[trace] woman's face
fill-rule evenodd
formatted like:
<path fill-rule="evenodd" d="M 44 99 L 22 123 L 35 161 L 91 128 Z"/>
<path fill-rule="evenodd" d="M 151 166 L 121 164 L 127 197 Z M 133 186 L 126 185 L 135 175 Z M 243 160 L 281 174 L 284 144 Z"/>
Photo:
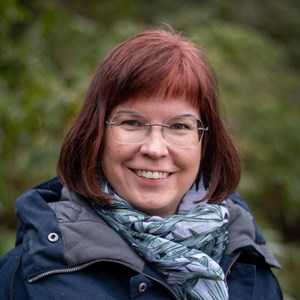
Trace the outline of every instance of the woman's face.
<path fill-rule="evenodd" d="M 201 142 L 191 148 L 180 148 L 169 145 L 165 140 L 160 126 L 152 126 L 150 133 L 142 144 L 122 144 L 115 142 L 112 136 L 108 126 L 107 125 L 103 158 L 103 171 L 108 181 L 114 189 L 116 193 L 135 208 L 149 215 L 167 216 L 176 213 L 180 202 L 184 195 L 192 185 L 198 173 L 200 164 L 201 150 Z M 136 101 L 128 101 L 116 107 L 113 111 L 110 117 L 122 111 L 127 111 L 145 116 L 150 124 L 164 124 L 166 120 L 173 116 L 188 114 L 193 116 L 199 119 L 199 111 L 183 98 L 155 98 L 149 100 L 139 99 Z"/>

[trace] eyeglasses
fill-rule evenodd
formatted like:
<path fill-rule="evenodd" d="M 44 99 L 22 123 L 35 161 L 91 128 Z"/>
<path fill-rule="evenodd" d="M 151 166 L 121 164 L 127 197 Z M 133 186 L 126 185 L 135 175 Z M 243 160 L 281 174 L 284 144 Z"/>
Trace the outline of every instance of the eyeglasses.
<path fill-rule="evenodd" d="M 151 128 L 155 126 L 161 126 L 162 135 L 169 145 L 180 148 L 191 148 L 197 145 L 202 139 L 204 131 L 208 131 L 208 127 L 204 127 L 200 120 L 191 115 L 182 115 L 169 118 L 164 124 L 150 124 L 146 118 L 142 115 L 133 113 L 121 112 L 114 115 L 110 121 L 106 121 L 106 125 L 110 126 L 110 131 L 113 139 L 116 143 L 123 144 L 141 144 L 145 142 L 150 133 Z"/>

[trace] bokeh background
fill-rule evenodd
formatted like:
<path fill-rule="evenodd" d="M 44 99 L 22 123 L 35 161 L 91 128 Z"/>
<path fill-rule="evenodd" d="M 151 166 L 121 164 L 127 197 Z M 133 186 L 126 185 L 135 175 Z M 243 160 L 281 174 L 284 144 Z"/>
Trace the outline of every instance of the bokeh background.
<path fill-rule="evenodd" d="M 15 200 L 20 193 L 56 174 L 56 164 L 62 139 L 72 118 L 79 109 L 84 97 L 85 91 L 98 64 L 108 51 L 122 40 L 144 30 L 169 25 L 187 35 L 207 51 L 218 78 L 222 111 L 227 122 L 232 131 L 242 156 L 244 169 L 239 191 L 248 202 L 274 253 L 283 266 L 282 272 L 276 272 L 285 295 L 285 299 L 300 299 L 299 279 L 300 275 L 300 198 L 299 168 L 300 140 L 299 136 L 300 120 L 299 80 L 300 70 L 300 2 L 289 0 L 210 0 L 150 0 L 71 0 L 0 0 L 0 257 L 13 247 L 18 223 L 14 213 Z"/>

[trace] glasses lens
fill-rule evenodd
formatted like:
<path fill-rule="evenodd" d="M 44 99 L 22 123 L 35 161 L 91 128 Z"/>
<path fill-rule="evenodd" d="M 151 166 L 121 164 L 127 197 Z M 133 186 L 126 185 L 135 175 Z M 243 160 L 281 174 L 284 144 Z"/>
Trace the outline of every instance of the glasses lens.
<path fill-rule="evenodd" d="M 183 116 L 171 118 L 165 123 L 166 127 L 164 127 L 164 136 L 168 143 L 174 146 L 184 148 L 189 148 L 194 146 L 198 144 L 200 140 L 198 129 L 198 124 L 199 120 L 198 120 L 192 116 Z"/>
<path fill-rule="evenodd" d="M 126 144 L 142 143 L 146 137 L 148 128 L 144 125 L 148 121 L 142 116 L 137 114 L 125 113 L 119 113 L 114 116 L 110 123 L 115 126 L 110 126 L 112 135 L 114 140 L 119 143 Z"/>

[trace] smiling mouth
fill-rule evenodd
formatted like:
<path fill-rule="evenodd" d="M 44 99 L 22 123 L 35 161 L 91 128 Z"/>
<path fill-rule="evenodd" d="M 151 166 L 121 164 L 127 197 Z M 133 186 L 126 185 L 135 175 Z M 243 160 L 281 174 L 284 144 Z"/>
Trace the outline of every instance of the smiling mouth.
<path fill-rule="evenodd" d="M 153 171 L 155 172 L 142 170 L 137 170 L 135 171 L 134 171 L 137 176 L 149 179 L 164 179 L 166 178 L 171 174 L 167 172 Z"/>

